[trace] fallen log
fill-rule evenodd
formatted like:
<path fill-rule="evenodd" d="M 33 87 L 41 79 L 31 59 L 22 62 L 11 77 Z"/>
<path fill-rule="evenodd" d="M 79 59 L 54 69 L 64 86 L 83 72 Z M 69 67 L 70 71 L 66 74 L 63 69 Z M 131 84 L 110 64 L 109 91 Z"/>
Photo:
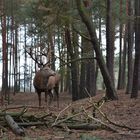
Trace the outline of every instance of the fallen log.
<path fill-rule="evenodd" d="M 11 110 L 23 108 L 24 109 L 25 108 L 29 108 L 27 109 L 31 108 L 40 109 L 44 109 L 46 107 L 40 106 L 42 107 L 37 106 L 25 105 L 20 105 L 22 106 L 17 106 L 7 107 L 2 109 L 1 112 L 4 112 L 8 110 Z"/>
<path fill-rule="evenodd" d="M 5 119 L 8 125 L 16 135 L 25 136 L 25 133 L 23 129 L 18 126 L 18 125 L 10 115 L 5 115 Z"/>
<path fill-rule="evenodd" d="M 20 111 L 22 112 L 8 112 L 8 113 L 4 111 L 0 111 L 0 117 L 2 117 L 6 115 L 9 115 L 13 117 L 18 117 L 22 116 L 27 112 L 27 108 L 24 108 Z"/>
<path fill-rule="evenodd" d="M 34 126 L 39 126 L 46 125 L 46 123 L 44 122 L 25 122 L 21 123 L 18 123 L 19 126 L 26 127 L 28 127 L 31 126 L 29 127 Z"/>
<path fill-rule="evenodd" d="M 102 126 L 96 124 L 92 125 L 94 124 L 88 124 L 87 123 L 83 124 L 71 125 L 70 124 L 65 126 L 69 129 L 81 130 L 85 130 L 88 131 L 100 129 Z M 55 125 L 55 127 L 62 128 L 66 128 L 62 125 Z"/>

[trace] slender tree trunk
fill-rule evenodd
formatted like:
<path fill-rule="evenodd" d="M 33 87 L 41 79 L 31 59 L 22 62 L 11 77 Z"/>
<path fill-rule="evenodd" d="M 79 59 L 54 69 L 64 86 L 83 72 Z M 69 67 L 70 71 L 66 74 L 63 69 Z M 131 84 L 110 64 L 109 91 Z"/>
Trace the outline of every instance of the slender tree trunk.
<path fill-rule="evenodd" d="M 49 31 L 49 37 L 50 51 L 51 49 L 50 56 L 51 67 L 55 72 L 55 50 L 53 37 L 52 30 L 50 26 Z"/>
<path fill-rule="evenodd" d="M 14 31 L 13 26 L 14 28 L 14 22 L 13 11 L 10 12 L 12 13 L 11 20 L 11 27 L 10 32 L 11 30 L 10 35 L 10 39 L 11 43 L 10 50 L 9 56 L 10 54 L 9 61 L 9 90 L 13 92 L 13 74 L 12 76 L 13 69 L 12 60 L 13 52 L 12 54 L 13 50 L 13 42 L 14 44 L 13 37 L 14 39 L 13 35 L 14 37 Z"/>
<path fill-rule="evenodd" d="M 21 58 L 20 53 L 19 51 L 18 62 L 19 66 L 18 64 L 19 73 L 18 77 L 19 83 L 18 81 L 19 88 L 19 92 L 21 89 L 21 82 L 20 84 L 21 80 L 21 78 L 20 80 L 21 76 L 20 64 L 21 60 L 20 62 Z M 19 45 L 19 47 L 20 47 L 20 46 Z M 20 48 L 19 49 L 20 51 Z M 33 63 L 32 62 L 32 64 L 33 64 Z"/>
<path fill-rule="evenodd" d="M 107 10 L 106 25 L 106 53 L 107 51 L 106 56 L 106 62 L 108 70 L 112 79 L 113 85 L 114 83 L 114 30 L 113 25 L 114 27 L 113 23 L 114 25 L 113 20 L 113 14 L 112 16 L 113 12 L 113 0 L 107 0 Z"/>
<path fill-rule="evenodd" d="M 72 83 L 72 99 L 73 101 L 78 100 L 78 78 L 77 65 L 75 61 L 72 61 L 71 64 L 71 75 L 72 81 L 71 79 Z M 67 45 L 68 52 L 71 58 L 71 60 L 74 60 L 75 58 L 75 54 L 72 44 L 71 37 L 70 28 L 68 25 L 65 30 L 66 43 Z"/>
<path fill-rule="evenodd" d="M 99 17 L 99 45 L 101 49 L 102 47 L 102 20 L 100 15 Z M 96 69 L 95 74 L 96 78 L 95 76 L 96 80 L 95 79 L 96 83 L 96 87 L 95 86 L 96 89 L 95 90 L 96 92 L 97 86 L 97 81 L 99 68 L 97 61 L 96 62 Z"/>
<path fill-rule="evenodd" d="M 14 65 L 14 79 L 15 81 L 14 81 L 14 91 L 16 93 L 18 91 L 18 83 L 17 82 L 18 81 L 18 58 L 17 55 L 18 55 L 18 51 L 17 50 L 18 49 L 17 47 L 18 47 L 18 28 L 17 25 L 15 25 L 15 40 L 14 41 L 15 41 L 15 58 L 14 59 L 15 60 L 15 65 Z M 16 23 L 15 23 L 16 24 Z"/>
<path fill-rule="evenodd" d="M 26 87 L 27 83 L 26 85 L 27 75 L 27 59 L 26 46 L 27 44 L 26 39 L 27 39 L 26 35 L 27 33 L 26 28 L 26 24 L 25 22 L 24 29 L 24 33 L 25 31 L 24 36 L 24 44 L 25 48 L 24 57 L 24 92 L 26 91 Z"/>
<path fill-rule="evenodd" d="M 9 78 L 11 73 L 10 64 L 10 60 L 11 54 L 10 56 L 11 51 L 11 47 L 12 48 L 10 44 L 7 43 L 7 80 L 8 82 L 7 81 L 8 85 L 7 89 L 8 87 L 7 91 L 8 91 L 6 95 L 5 96 L 6 100 L 7 98 L 8 104 L 10 104 L 10 84 L 9 80 L 12 80 L 10 79 Z M 6 36 L 7 34 L 6 38 L 7 36 L 6 42 L 12 41 L 9 39 L 10 29 L 10 20 L 11 22 L 10 17 L 8 17 L 7 22 L 7 27 Z"/>
<path fill-rule="evenodd" d="M 122 76 L 122 30 L 123 30 L 123 27 L 122 27 L 122 21 L 120 20 L 120 29 L 119 29 L 119 33 L 120 33 L 120 44 L 119 44 L 120 45 L 120 50 L 119 50 L 119 74 L 118 74 L 118 86 L 117 89 L 121 89 L 121 80 L 122 80 L 122 77 L 121 77 Z M 122 17 L 122 0 L 120 0 L 120 17 Z M 121 19 L 121 18 L 120 19 Z"/>
<path fill-rule="evenodd" d="M 80 93 L 79 96 L 80 99 L 86 97 L 85 94 L 85 90 L 84 90 L 86 86 L 86 68 L 85 61 L 81 61 L 80 75 L 80 79 L 79 92 Z M 82 39 L 82 45 L 81 50 L 82 48 L 81 53 L 81 57 L 84 57 L 84 53 L 86 52 L 86 47 L 84 47 L 88 44 L 85 42 L 88 41 L 83 38 Z"/>
<path fill-rule="evenodd" d="M 128 71 L 127 80 L 128 78 L 127 83 L 126 94 L 130 94 L 132 91 L 133 74 L 133 53 L 132 55 L 133 51 L 133 41 L 134 43 L 133 38 L 133 31 L 134 33 L 133 28 L 133 23 L 131 17 L 133 15 L 132 4 L 132 0 L 128 0 L 128 17 L 129 15 L 128 24 L 128 56 L 127 54 L 128 62 Z"/>
<path fill-rule="evenodd" d="M 2 90 L 1 95 L 2 105 L 3 103 L 3 97 L 6 96 L 8 89 L 8 57 L 7 50 L 8 52 L 6 41 L 6 35 L 7 37 L 6 32 L 6 21 L 5 8 L 4 10 L 5 6 L 5 1 L 2 1 L 2 12 L 3 12 L 1 20 L 2 32 L 2 58 L 3 62 L 2 75 Z"/>
<path fill-rule="evenodd" d="M 121 76 L 120 85 L 120 89 L 124 89 L 126 86 L 126 57 L 128 45 L 127 41 L 128 43 L 128 36 L 127 38 L 128 32 L 127 26 L 126 24 L 125 29 L 124 38 L 123 43 L 124 41 L 123 45 L 124 43 L 123 47 L 122 58 L 122 63 L 121 68 L 122 66 L 121 71 Z"/>
<path fill-rule="evenodd" d="M 138 96 L 138 91 L 139 87 L 138 89 L 139 82 L 139 78 L 140 74 L 139 75 L 140 61 L 140 17 L 139 19 L 140 15 L 140 0 L 135 0 L 135 59 L 134 66 L 133 81 L 132 91 L 131 94 L 131 98 L 137 98 Z"/>
<path fill-rule="evenodd" d="M 105 62 L 102 55 L 99 44 L 96 34 L 94 25 L 93 24 L 90 20 L 86 14 L 84 10 L 83 3 L 81 6 L 81 0 L 76 0 L 77 7 L 82 20 L 85 24 L 89 33 L 91 40 L 91 42 L 95 51 L 96 55 L 96 58 L 100 68 L 104 81 L 106 87 L 107 93 L 106 95 L 108 99 L 113 99 L 111 100 L 118 99 L 114 85 L 111 77 L 105 64 Z"/>
<path fill-rule="evenodd" d="M 64 70 L 64 66 L 62 66 L 63 54 L 62 49 L 63 51 L 63 44 L 61 48 L 61 44 L 65 43 L 62 41 L 61 43 L 61 39 L 64 40 L 63 38 L 65 37 L 61 36 L 61 31 L 58 25 L 57 30 L 57 39 L 58 37 L 57 42 L 58 50 L 58 54 L 60 58 L 59 62 L 60 60 L 61 71 L 60 69 L 61 80 L 60 91 L 63 91 L 63 87 L 64 87 L 67 89 L 67 83 L 66 86 L 64 86 L 64 83 L 63 81 L 65 81 L 65 77 L 64 72 L 65 68 Z"/>

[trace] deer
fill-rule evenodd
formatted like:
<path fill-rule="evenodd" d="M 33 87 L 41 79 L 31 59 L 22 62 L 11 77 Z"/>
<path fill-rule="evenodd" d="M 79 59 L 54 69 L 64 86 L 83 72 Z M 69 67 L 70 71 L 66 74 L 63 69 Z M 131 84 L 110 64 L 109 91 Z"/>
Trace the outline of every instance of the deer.
<path fill-rule="evenodd" d="M 37 92 L 39 104 L 39 107 L 41 107 L 41 93 L 44 92 L 45 92 L 45 101 L 47 104 L 47 98 L 48 94 L 50 98 L 49 100 L 49 104 L 48 104 L 49 106 L 52 102 L 53 97 L 52 90 L 56 91 L 55 92 L 57 102 L 57 106 L 59 109 L 59 90 L 60 76 L 57 72 L 53 71 L 48 64 L 48 61 L 46 64 L 40 63 L 39 63 L 37 58 L 36 57 L 34 58 L 32 54 L 31 49 L 30 52 L 27 52 L 31 57 L 38 65 L 39 67 L 43 67 L 41 69 L 36 72 L 33 80 L 33 84 L 36 92 Z"/>
<path fill-rule="evenodd" d="M 38 95 L 39 105 L 40 108 L 41 104 L 41 92 L 45 92 L 45 102 L 47 102 L 47 95 L 49 95 L 50 96 L 49 105 L 51 104 L 53 97 L 52 90 L 54 89 L 56 95 L 57 101 L 57 107 L 59 107 L 59 89 L 60 75 L 52 70 L 51 68 L 46 65 L 43 68 L 36 72 L 33 82 L 34 87 Z"/>

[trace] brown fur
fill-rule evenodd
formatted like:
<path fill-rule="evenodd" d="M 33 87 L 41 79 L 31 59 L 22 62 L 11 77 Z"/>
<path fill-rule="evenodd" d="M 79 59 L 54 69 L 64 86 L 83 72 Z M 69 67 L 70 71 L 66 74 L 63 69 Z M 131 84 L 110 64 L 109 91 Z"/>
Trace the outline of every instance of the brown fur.
<path fill-rule="evenodd" d="M 51 91 L 53 90 L 51 89 L 54 89 L 57 96 L 57 104 L 59 107 L 59 97 L 58 93 L 59 87 L 60 76 L 48 67 L 45 67 L 43 68 L 36 73 L 34 79 L 34 86 L 38 95 L 39 102 L 39 106 L 41 106 L 41 92 L 45 92 L 45 101 L 47 101 L 47 95 L 51 96 L 50 97 L 49 105 L 51 103 L 52 99 L 53 96 Z"/>
<path fill-rule="evenodd" d="M 59 86 L 56 84 L 58 84 L 60 80 L 60 77 L 57 73 L 56 75 L 52 76 L 49 77 L 47 85 L 47 89 L 52 89 L 56 86 Z"/>

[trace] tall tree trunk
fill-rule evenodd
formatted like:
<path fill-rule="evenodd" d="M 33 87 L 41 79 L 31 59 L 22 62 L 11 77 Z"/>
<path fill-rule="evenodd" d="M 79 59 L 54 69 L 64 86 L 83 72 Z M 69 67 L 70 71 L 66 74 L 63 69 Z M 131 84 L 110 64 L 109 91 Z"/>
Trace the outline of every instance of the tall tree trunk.
<path fill-rule="evenodd" d="M 80 96 L 79 94 L 80 98 L 90 97 L 89 96 L 90 93 L 90 96 L 94 96 L 96 93 L 96 78 L 95 73 L 96 75 L 95 70 L 95 60 L 86 60 L 88 61 L 83 61 L 81 64 L 81 68 L 80 85 Z M 91 42 L 83 37 L 82 38 L 82 48 L 81 57 L 94 57 L 94 53 L 92 53 L 92 46 Z M 91 22 L 92 20 L 92 10 L 88 10 L 88 8 L 90 5 L 91 4 L 89 0 L 85 0 L 87 1 L 84 1 L 84 4 L 87 9 L 87 13 L 90 18 Z M 87 29 L 84 29 L 83 31 L 85 35 L 89 38 L 90 38 Z"/>
<path fill-rule="evenodd" d="M 2 73 L 2 90 L 1 95 L 2 105 L 3 103 L 3 97 L 7 95 L 8 87 L 8 49 L 7 49 L 8 47 L 6 43 L 6 35 L 7 37 L 6 32 L 6 21 L 5 6 L 5 1 L 3 1 L 1 2 L 2 6 L 2 15 L 1 19 L 2 33 L 2 58 L 3 62 Z"/>
<path fill-rule="evenodd" d="M 79 91 L 80 95 L 79 93 L 79 98 L 81 99 L 86 97 L 85 94 L 85 90 L 84 90 L 86 86 L 86 66 L 85 61 L 81 61 L 80 76 L 80 80 Z M 83 38 L 82 37 L 82 42 L 81 53 L 81 57 L 84 57 L 86 50 L 87 40 Z"/>
<path fill-rule="evenodd" d="M 125 29 L 124 38 L 123 43 L 124 41 L 123 46 L 122 59 L 121 72 L 120 88 L 120 89 L 124 89 L 126 85 L 126 58 L 127 50 L 128 46 L 127 48 L 128 44 L 127 41 L 128 43 L 128 36 L 127 38 L 128 32 L 127 26 L 126 24 Z"/>
<path fill-rule="evenodd" d="M 78 74 L 76 61 L 72 61 L 71 64 L 71 77 L 72 81 L 71 79 L 72 83 L 72 99 L 73 101 L 78 100 Z M 75 54 L 72 44 L 71 35 L 70 31 L 70 27 L 68 25 L 65 30 L 65 34 L 67 47 L 69 55 L 71 58 L 71 60 L 75 60 Z"/>
<path fill-rule="evenodd" d="M 100 15 L 99 17 L 99 45 L 101 49 L 102 47 L 102 20 Z M 96 80 L 96 83 L 95 90 L 96 92 L 97 86 L 97 81 L 99 68 L 97 61 L 96 62 L 96 69 L 95 74 L 96 78 L 95 76 Z"/>
<path fill-rule="evenodd" d="M 18 77 L 19 83 L 18 81 L 19 88 L 19 92 L 21 89 L 21 82 L 20 84 L 21 80 L 21 78 L 20 80 L 21 76 L 20 64 L 21 60 L 20 62 L 21 58 L 20 53 L 19 51 L 18 62 L 19 66 L 18 64 L 19 73 Z M 19 49 L 20 51 L 20 47 L 19 45 Z M 32 62 L 32 64 L 33 64 L 33 63 Z"/>
<path fill-rule="evenodd" d="M 121 89 L 121 82 L 122 82 L 122 30 L 123 30 L 122 21 L 120 20 L 120 29 L 119 29 L 119 33 L 120 33 L 119 40 L 120 40 L 120 44 L 119 45 L 120 45 L 120 50 L 119 50 L 119 74 L 118 74 L 118 86 L 117 89 Z M 122 17 L 122 0 L 120 0 L 120 17 Z M 121 18 L 120 19 L 121 19 Z"/>
<path fill-rule="evenodd" d="M 95 96 L 96 94 L 96 73 L 95 69 L 96 71 L 95 66 L 95 60 L 91 61 L 91 59 L 88 65 L 87 74 L 88 74 L 87 77 L 87 89 L 90 95 L 91 96 Z M 89 84 L 88 82 L 89 80 Z"/>
<path fill-rule="evenodd" d="M 11 58 L 10 60 L 11 54 L 11 50 L 12 46 L 11 45 L 7 43 L 7 68 L 8 66 L 7 71 L 7 75 L 8 83 L 7 81 L 8 85 L 8 89 L 7 90 L 8 92 L 5 97 L 7 99 L 8 103 L 9 105 L 10 103 L 10 84 L 9 80 L 12 80 L 10 79 L 9 79 L 11 72 L 10 66 L 10 62 Z M 7 22 L 7 27 L 6 36 L 7 34 L 6 38 L 7 36 L 6 42 L 12 41 L 9 39 L 9 37 L 8 32 L 10 35 L 10 20 L 11 22 L 10 17 L 8 17 Z"/>
<path fill-rule="evenodd" d="M 57 42 L 58 50 L 58 54 L 60 58 L 59 62 L 60 60 L 61 71 L 60 69 L 61 80 L 60 91 L 63 91 L 63 87 L 65 91 L 66 89 L 67 91 L 67 82 L 65 82 L 66 84 L 65 86 L 64 83 L 65 80 L 66 79 L 67 79 L 67 75 L 66 78 L 64 73 L 66 72 L 64 72 L 65 70 L 64 66 L 62 66 L 63 61 L 62 63 L 63 57 L 64 56 L 62 51 L 63 49 L 63 44 L 61 48 L 61 44 L 65 43 L 62 41 L 61 43 L 61 39 L 64 40 L 66 39 L 62 39 L 65 37 L 61 35 L 61 31 L 58 25 L 57 30 L 57 39 L 58 37 Z"/>
<path fill-rule="evenodd" d="M 114 25 L 113 21 L 114 21 L 113 17 L 112 13 L 113 15 L 113 1 L 115 0 L 107 0 L 107 10 L 106 25 L 106 61 L 107 67 L 111 77 L 113 83 L 114 85 L 114 29 L 113 25 L 114 27 L 113 23 Z"/>
<path fill-rule="evenodd" d="M 12 72 L 13 68 L 12 61 L 13 52 L 12 54 L 13 50 L 13 46 L 14 40 L 13 42 L 14 37 L 13 39 L 14 33 L 14 28 L 13 30 L 14 24 L 14 20 L 13 11 L 10 12 L 12 13 L 11 20 L 11 27 L 10 32 L 11 30 L 10 35 L 10 40 L 11 38 L 10 42 L 11 40 L 11 45 L 9 55 L 10 55 L 9 60 L 9 90 L 12 91 L 13 91 L 13 85 L 12 87 L 13 83 L 13 76 Z M 12 3 L 11 4 L 12 6 Z"/>
<path fill-rule="evenodd" d="M 82 5 L 81 0 L 76 0 L 77 7 L 82 20 L 85 24 L 89 33 L 91 40 L 92 46 L 93 44 L 93 49 L 94 49 L 96 54 L 96 58 L 98 63 L 103 77 L 107 92 L 106 95 L 108 99 L 113 99 L 111 100 L 118 99 L 114 85 L 111 77 L 105 64 L 105 62 L 102 55 L 99 44 L 95 30 L 95 28 L 93 24 L 90 20 L 86 14 L 84 10 L 83 3 Z"/>
<path fill-rule="evenodd" d="M 27 26 L 26 28 L 26 22 L 24 25 L 24 44 L 25 48 L 24 57 L 24 93 L 26 91 L 26 87 L 27 83 L 26 84 L 27 78 L 27 53 L 26 52 L 27 42 L 26 38 L 27 40 L 26 34 L 27 36 L 27 29 L 26 31 Z"/>
<path fill-rule="evenodd" d="M 14 57 L 15 55 L 14 61 L 15 59 L 14 70 L 14 92 L 16 93 L 18 90 L 18 59 L 17 54 L 18 56 L 18 49 L 17 51 L 18 47 L 17 49 L 18 45 L 18 28 L 16 24 L 15 22 L 15 36 L 14 40 L 15 38 L 14 42 L 15 41 L 14 45 L 15 43 L 15 48 L 14 46 L 15 50 L 14 48 L 15 53 Z"/>
<path fill-rule="evenodd" d="M 132 0 L 127 0 L 128 2 L 128 17 L 129 15 L 128 22 L 128 53 L 127 57 L 128 59 L 128 71 L 127 80 L 128 78 L 127 83 L 126 94 L 130 94 L 132 91 L 133 74 L 133 53 L 132 55 L 133 51 L 133 41 L 134 43 L 133 36 L 133 31 L 134 33 L 133 28 L 133 23 L 131 17 L 133 15 L 132 4 Z"/>
<path fill-rule="evenodd" d="M 131 98 L 137 98 L 138 96 L 138 91 L 139 87 L 138 89 L 139 82 L 139 78 L 140 74 L 139 75 L 140 61 L 140 17 L 139 19 L 140 15 L 140 0 L 135 0 L 135 59 L 134 66 L 133 79 L 133 83 L 131 95 Z"/>
<path fill-rule="evenodd" d="M 48 32 L 49 36 L 49 42 L 50 46 L 49 44 L 50 48 L 50 52 L 51 50 L 50 55 L 51 67 L 55 72 L 55 51 L 54 42 L 51 26 L 49 29 L 49 34 Z"/>

